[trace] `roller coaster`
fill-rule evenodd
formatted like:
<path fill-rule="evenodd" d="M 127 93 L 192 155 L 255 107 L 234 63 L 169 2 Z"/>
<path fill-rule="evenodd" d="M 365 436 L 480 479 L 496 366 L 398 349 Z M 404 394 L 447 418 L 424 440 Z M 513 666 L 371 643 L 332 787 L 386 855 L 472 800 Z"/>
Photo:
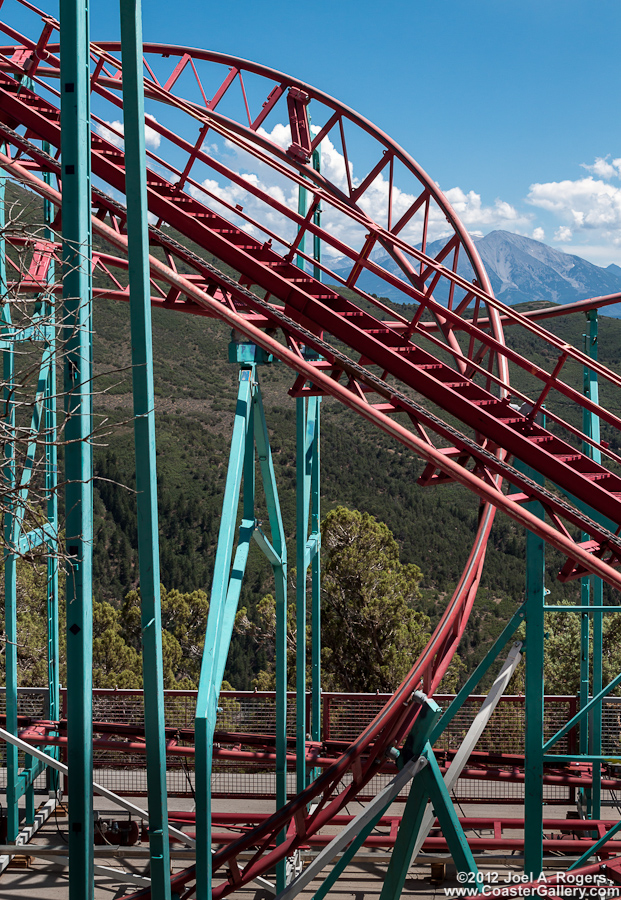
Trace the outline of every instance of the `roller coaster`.
<path fill-rule="evenodd" d="M 122 43 L 89 43 L 83 6 L 61 3 L 62 25 L 24 0 L 4 1 L 0 29 L 7 41 L 0 49 L 0 163 L 5 173 L 44 201 L 48 221 L 45 235 L 2 237 L 4 295 L 61 309 L 68 342 L 63 364 L 68 403 L 66 466 L 68 718 L 61 731 L 56 699 L 47 722 L 17 722 L 15 658 L 7 648 L 7 763 L 10 785 L 16 784 L 18 747 L 30 753 L 40 744 L 40 764 L 63 770 L 54 747 L 64 746 L 70 778 L 70 890 L 72 898 L 92 896 L 92 710 L 90 694 L 92 507 L 88 444 L 92 366 L 90 339 L 91 298 L 107 297 L 129 302 L 131 310 L 145 672 L 145 732 L 124 737 L 144 742 L 148 770 L 152 884 L 134 897 L 225 897 L 276 869 L 279 896 L 295 896 L 303 882 L 286 883 L 284 862 L 331 824 L 352 825 L 341 813 L 383 766 L 394 773 L 397 786 L 427 784 L 426 792 L 403 817 L 420 825 L 428 795 L 447 810 L 445 837 L 457 862 L 471 870 L 477 866 L 448 809 L 450 800 L 439 783 L 431 745 L 439 712 L 431 700 L 462 638 L 476 596 L 495 512 L 503 513 L 529 532 L 532 576 L 527 586 L 529 731 L 526 766 L 531 820 L 527 871 L 539 874 L 543 849 L 540 786 L 553 741 L 541 742 L 544 587 L 535 559 L 545 542 L 564 556 L 558 578 L 592 585 L 594 601 L 574 609 L 602 616 L 601 583 L 621 588 L 621 457 L 600 434 L 621 431 L 621 417 L 575 386 L 577 372 L 616 391 L 621 376 L 543 328 L 542 320 L 568 311 L 557 307 L 523 314 L 497 300 L 472 238 L 432 178 L 390 137 L 338 100 L 281 72 L 221 53 L 165 44 L 142 44 L 139 20 L 122 1 Z M 270 356 L 292 370 L 291 395 L 303 410 L 301 435 L 310 449 L 320 396 L 333 398 L 408 448 L 426 463 L 420 485 L 459 484 L 480 499 L 478 526 L 464 571 L 426 648 L 399 689 L 359 737 L 346 747 L 298 737 L 299 793 L 291 800 L 281 793 L 276 813 L 245 824 L 242 835 L 212 847 L 210 787 L 216 712 L 237 597 L 230 569 L 247 441 L 256 442 L 270 506 L 271 538 L 257 531 L 247 490 L 234 565 L 245 556 L 251 536 L 260 542 L 281 579 L 287 560 L 258 388 L 257 362 Z M 166 731 L 162 717 L 150 307 L 221 320 L 233 330 L 241 368 L 239 438 L 223 552 L 218 596 L 212 594 L 194 733 L 186 736 L 196 764 L 196 865 L 169 879 L 168 833 L 182 840 L 168 820 L 165 785 Z M 27 534 L 18 508 L 7 514 L 5 572 L 13 579 L 15 559 L 29 547 L 58 539 L 42 526 Z M 595 685 L 577 717 L 582 723 L 619 681 Z M 601 777 L 601 746 L 582 753 L 593 774 L 580 770 L 584 785 Z M 5 302 L 2 350 L 9 355 L 20 339 Z M 402 826 L 394 854 L 410 863 L 418 828 L 411 840 Z M 405 875 L 396 862 L 381 898 L 399 896 Z M 526 336 L 534 358 L 526 358 L 504 340 L 506 330 Z M 620 299 L 616 296 L 585 300 L 570 311 L 593 312 Z M 347 832 L 333 855 L 363 839 L 366 820 Z M 302 478 L 301 519 L 308 526 L 311 470 Z M 403 298 L 402 313 L 378 299 L 382 285 Z M 49 361 L 38 409 L 52 410 Z M 285 773 L 288 751 L 283 743 L 266 749 Z M 582 866 L 614 832 L 614 828 L 590 843 Z M 28 266 L 17 267 L 12 249 L 27 248 Z M 6 636 L 16 633 L 8 588 Z M 521 370 L 529 393 L 512 385 L 511 373 Z M 616 871 L 604 850 L 594 868 Z M 320 553 L 316 531 L 304 564 Z M 372 808 L 378 821 L 390 800 L 387 795 Z M 12 478 L 27 493 L 28 476 L 13 471 Z M 371 294 L 359 286 L 369 275 L 379 287 Z M 564 409 L 583 414 L 582 428 Z"/>

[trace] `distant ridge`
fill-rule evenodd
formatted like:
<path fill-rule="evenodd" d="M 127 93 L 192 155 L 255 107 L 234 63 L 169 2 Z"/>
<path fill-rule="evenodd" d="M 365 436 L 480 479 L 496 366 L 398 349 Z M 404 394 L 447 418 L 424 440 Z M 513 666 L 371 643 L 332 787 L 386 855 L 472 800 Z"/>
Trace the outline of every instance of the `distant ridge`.
<path fill-rule="evenodd" d="M 591 297 L 621 292 L 621 268 L 613 265 L 606 268 L 599 267 L 579 257 L 554 249 L 541 242 L 505 231 L 495 231 L 476 241 L 476 245 L 489 275 L 495 294 L 504 302 L 511 305 L 529 301 L 541 301 L 564 304 Z"/>
<path fill-rule="evenodd" d="M 500 230 L 474 240 L 487 271 L 494 291 L 499 300 L 509 305 L 528 302 L 541 301 L 551 304 L 567 304 L 592 297 L 621 292 L 621 267 L 613 263 L 606 268 L 595 265 L 578 256 L 569 254 L 527 237 Z M 408 298 L 372 275 L 363 272 L 357 283 L 365 291 L 388 297 L 395 302 L 407 302 Z M 379 250 L 371 257 L 391 272 L 398 272 L 396 264 L 384 250 Z M 465 278 L 471 281 L 472 271 L 469 262 L 463 261 L 457 271 Z M 606 309 L 605 315 L 621 318 L 621 304 Z M 428 245 L 428 253 L 432 256 L 440 250 L 444 243 L 440 241 Z"/>

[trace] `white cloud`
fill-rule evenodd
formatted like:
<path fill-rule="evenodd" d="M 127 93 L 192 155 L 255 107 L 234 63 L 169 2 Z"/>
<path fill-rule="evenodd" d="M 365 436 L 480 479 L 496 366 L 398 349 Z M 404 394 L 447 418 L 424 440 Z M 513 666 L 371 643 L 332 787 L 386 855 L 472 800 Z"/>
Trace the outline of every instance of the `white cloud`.
<path fill-rule="evenodd" d="M 102 124 L 96 122 L 94 125 L 95 132 L 110 143 L 120 149 L 124 148 L 124 123 L 119 120 L 116 120 Z M 157 150 L 161 142 L 161 136 L 156 130 L 145 124 L 145 145 L 151 149 Z M 155 116 L 147 113 L 145 117 L 157 123 Z"/>
<path fill-rule="evenodd" d="M 593 165 L 583 164 L 580 166 L 599 178 L 610 179 L 614 177 L 618 177 L 621 173 L 621 159 L 617 158 L 609 162 L 610 154 L 605 157 L 597 157 Z"/>
<path fill-rule="evenodd" d="M 527 199 L 531 204 L 554 213 L 569 223 L 575 228 L 582 229 L 608 228 L 621 226 L 621 189 L 590 176 L 574 181 L 568 180 L 531 185 Z"/>
<path fill-rule="evenodd" d="M 539 226 L 534 229 L 532 235 L 532 239 L 539 241 L 544 241 L 545 237 L 545 232 L 543 228 Z"/>
<path fill-rule="evenodd" d="M 298 211 L 298 187 L 294 182 L 231 140 L 220 139 L 209 146 L 210 155 L 236 173 L 241 183 L 234 183 L 213 172 L 196 175 L 208 196 L 198 186 L 188 186 L 187 191 L 237 226 L 261 240 L 271 236 L 277 250 L 279 245 L 272 235 L 279 235 L 283 241 L 292 241 L 296 233 L 296 225 L 286 213 L 276 209 L 249 188 L 270 198 L 282 209 Z M 530 235 L 536 225 L 533 212 L 520 210 L 500 197 L 488 205 L 478 192 L 455 186 L 445 192 L 447 199 L 470 234 L 481 236 L 493 229 L 502 229 Z M 358 202 L 359 209 L 380 226 L 387 226 L 389 197 L 392 203 L 392 224 L 396 223 L 411 207 L 418 195 L 413 177 L 397 174 L 391 189 L 386 167 L 366 189 Z M 322 226 L 335 238 L 358 252 L 362 247 L 370 227 L 341 212 L 327 200 L 322 205 Z M 330 134 L 321 143 L 321 175 L 340 192 L 348 194 L 348 180 L 343 152 L 332 142 Z M 431 242 L 446 237 L 452 232 L 445 214 L 432 200 L 429 210 L 427 237 Z M 259 135 L 283 151 L 291 145 L 290 125 L 277 124 L 269 131 L 259 129 Z M 403 239 L 414 246 L 421 242 L 425 209 L 421 208 L 400 233 Z M 349 178 L 354 188 L 366 178 L 368 169 L 357 171 L 349 161 Z M 338 249 L 323 242 L 322 257 L 327 264 L 341 257 Z M 306 252 L 310 254 L 313 248 L 307 239 Z M 543 228 L 534 235 L 543 240 Z"/>
<path fill-rule="evenodd" d="M 604 267 L 608 266 L 612 261 L 618 264 L 621 257 L 619 250 L 615 247 L 621 247 L 621 238 L 616 239 L 612 237 L 605 243 L 595 243 L 592 241 L 583 244 L 573 241 L 570 246 L 566 245 L 563 248 L 564 251 L 588 260 L 594 264 Z"/>
<path fill-rule="evenodd" d="M 145 142 L 147 146 L 154 150 L 159 148 L 161 141 L 161 136 L 156 130 L 145 124 Z M 155 116 L 147 113 L 146 118 L 151 120 L 157 124 Z"/>
<path fill-rule="evenodd" d="M 480 195 L 473 191 L 466 192 L 458 187 L 446 191 L 447 198 L 470 233 L 483 232 L 495 227 L 516 230 L 532 228 L 532 213 L 524 214 L 505 201 L 498 199 L 490 207 L 484 204 Z M 230 141 L 224 141 L 224 148 L 215 154 L 243 177 L 291 209 L 297 209 L 297 187 Z M 386 226 L 388 217 L 389 181 L 381 171 L 359 199 L 359 208 L 379 225 Z M 366 229 L 335 209 L 328 202 L 323 207 L 322 223 L 331 234 L 355 248 L 359 248 L 366 235 Z M 321 175 L 341 192 L 348 193 L 348 182 L 344 156 L 328 136 L 321 142 Z M 276 221 L 274 211 L 270 211 L 257 199 L 246 192 L 242 201 L 239 186 L 218 186 L 217 195 L 231 202 L 243 202 L 245 211 L 265 224 Z M 417 198 L 415 194 L 402 190 L 396 182 L 392 190 L 392 223 L 397 222 Z M 428 240 L 434 240 L 448 234 L 446 217 L 436 204 L 431 204 L 428 228 Z M 261 128 L 258 133 L 284 151 L 291 145 L 290 125 L 276 124 L 269 132 Z M 402 237 L 413 244 L 421 241 L 423 210 L 401 232 Z M 349 160 L 349 174 L 352 186 L 358 186 L 366 175 L 366 171 L 356 172 Z M 324 245 L 324 254 L 328 256 L 336 251 Z M 289 223 L 286 233 L 290 236 L 294 233 L 294 226 Z M 319 128 L 312 125 L 313 133 L 318 134 Z"/>
<path fill-rule="evenodd" d="M 560 226 L 556 231 L 554 235 L 554 241 L 566 243 L 571 242 L 573 235 L 572 231 L 569 227 L 565 226 Z"/>
<path fill-rule="evenodd" d="M 101 137 L 121 150 L 124 145 L 124 140 L 122 136 L 124 132 L 124 127 L 122 121 L 116 120 L 111 122 L 107 122 L 103 125 L 97 122 L 94 125 L 95 132 Z M 120 131 L 120 134 L 115 133 Z"/>
<path fill-rule="evenodd" d="M 621 179 L 621 158 L 612 158 L 610 154 L 596 158 L 593 164 L 581 164 L 590 174 L 585 177 L 531 184 L 526 202 L 544 212 L 555 241 L 565 244 L 567 251 L 585 258 L 599 265 L 607 264 L 616 259 L 615 246 L 621 245 L 621 187 L 617 179 Z"/>
<path fill-rule="evenodd" d="M 492 206 L 485 206 L 482 202 L 480 195 L 471 190 L 466 193 L 458 187 L 445 190 L 445 195 L 461 220 L 467 227 L 480 226 L 491 228 L 503 228 L 512 227 L 513 229 L 527 226 L 530 222 L 531 216 L 525 216 L 509 203 L 497 198 Z"/>
<path fill-rule="evenodd" d="M 321 174 L 341 190 L 347 189 L 347 178 L 344 158 L 327 136 L 321 143 Z M 276 144 L 280 149 L 285 150 L 291 145 L 291 134 L 290 125 L 276 124 L 270 133 L 261 128 L 257 129 L 259 134 Z M 350 161 L 349 167 L 352 183 L 356 183 L 353 173 L 353 167 Z M 320 129 L 316 126 L 311 126 L 312 134 L 317 134 Z"/>

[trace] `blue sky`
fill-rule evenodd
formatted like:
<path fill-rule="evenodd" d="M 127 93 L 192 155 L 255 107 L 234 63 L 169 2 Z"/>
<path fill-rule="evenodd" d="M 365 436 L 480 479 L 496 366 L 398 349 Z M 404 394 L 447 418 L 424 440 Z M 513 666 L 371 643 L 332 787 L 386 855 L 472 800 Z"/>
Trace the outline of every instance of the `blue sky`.
<path fill-rule="evenodd" d="M 217 49 L 262 62 L 308 81 L 367 116 L 408 150 L 448 194 L 471 232 L 483 234 L 500 227 L 534 237 L 602 265 L 621 262 L 621 153 L 619 104 L 621 71 L 618 61 L 621 13 L 619 0 L 409 0 L 390 0 L 382 7 L 368 0 L 316 0 L 311 4 L 296 4 L 282 0 L 236 0 L 212 5 L 201 0 L 144 0 L 144 39 Z M 117 38 L 119 28 L 109 0 L 91 0 L 93 39 Z M 39 2 L 54 14 L 56 5 Z"/>

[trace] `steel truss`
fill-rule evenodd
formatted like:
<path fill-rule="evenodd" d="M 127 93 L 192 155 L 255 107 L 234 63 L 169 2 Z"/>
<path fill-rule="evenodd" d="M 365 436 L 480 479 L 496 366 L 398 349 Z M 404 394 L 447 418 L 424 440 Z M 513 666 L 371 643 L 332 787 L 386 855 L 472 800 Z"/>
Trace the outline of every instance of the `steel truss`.
<path fill-rule="evenodd" d="M 406 152 L 364 118 L 309 85 L 256 64 L 212 52 L 141 43 L 139 4 L 121 0 L 123 44 L 89 44 L 86 0 L 61 0 L 62 25 L 42 14 L 34 38 L 24 36 L 7 20 L 0 24 L 10 43 L 0 49 L 0 166 L 62 213 L 62 242 L 47 242 L 42 258 L 63 264 L 62 294 L 68 352 L 64 370 L 70 448 L 66 461 L 68 584 L 68 756 L 71 773 L 70 830 L 71 900 L 92 897 L 92 716 L 90 679 L 92 518 L 90 433 L 91 305 L 93 294 L 130 300 L 136 449 L 139 460 L 139 540 L 145 670 L 154 673 L 145 696 L 152 884 L 138 896 L 172 896 L 223 897 L 279 865 L 278 886 L 284 890 L 282 862 L 321 831 L 365 787 L 388 756 L 416 769 L 441 816 L 452 854 L 470 871 L 475 865 L 452 810 L 428 740 L 436 710 L 431 699 L 459 643 L 477 592 L 494 511 L 500 509 L 529 530 L 528 628 L 530 685 L 538 678 L 543 609 L 542 561 L 544 540 L 566 556 L 561 579 L 590 577 L 621 587 L 621 480 L 614 470 L 621 459 L 599 435 L 595 419 L 619 431 L 620 417 L 571 385 L 570 368 L 577 364 L 618 390 L 621 377 L 543 329 L 534 316 L 521 315 L 497 301 L 473 243 L 438 187 Z M 298 539 L 298 626 L 307 619 L 302 573 L 312 564 L 314 585 L 319 586 L 319 453 L 312 434 L 319 422 L 319 397 L 332 396 L 412 450 L 428 463 L 420 484 L 458 482 L 482 499 L 477 535 L 462 577 L 426 649 L 386 706 L 351 746 L 327 760 L 319 775 L 307 784 L 309 742 L 301 726 L 297 751 L 298 795 L 285 801 L 286 742 L 278 742 L 279 810 L 212 855 L 209 784 L 216 706 L 240 583 L 231 566 L 237 501 L 244 472 L 243 516 L 236 557 L 242 571 L 249 542 L 255 536 L 275 568 L 283 645 L 286 554 L 269 456 L 253 360 L 243 367 L 239 393 L 246 411 L 236 421 L 227 496 L 196 716 L 197 865 L 170 881 L 159 614 L 150 306 L 217 317 L 242 334 L 248 346 L 279 358 L 297 375 L 290 393 L 299 400 Z M 253 494 L 256 441 L 270 508 L 271 541 L 256 531 Z M 546 370 L 505 345 L 503 329 L 510 324 L 537 341 L 552 361 Z M 357 286 L 363 272 L 400 291 L 411 306 L 402 316 Z M 397 843 L 409 861 L 426 805 L 415 792 Z M 304 198 L 295 210 L 261 182 L 245 177 L 248 164 L 259 165 Z M 532 706 L 526 777 L 536 790 L 547 751 L 531 739 L 542 688 L 541 679 Z M 41 282 L 41 269 L 3 276 L 9 289 L 28 296 Z M 320 148 L 337 148 L 343 172 L 329 177 L 315 166 Z M 580 407 L 590 424 L 581 431 L 556 410 L 558 397 Z M 536 385 L 529 396 L 510 386 L 510 369 L 526 369 Z M 236 167 L 209 148 L 208 139 L 227 142 L 244 161 Z M 354 176 L 351 166 L 358 141 L 366 141 L 366 176 Z M 172 161 L 145 148 L 145 125 L 163 141 Z M 246 193 L 247 208 L 212 188 L 214 179 Z M 382 897 L 398 896 L 403 875 L 395 861 Z M 383 217 L 371 218 L 369 200 L 379 184 L 385 198 Z M 582 718 L 606 695 L 595 672 L 593 696 L 580 711 Z M 108 241 L 111 253 L 93 252 L 91 232 Z M 587 311 L 618 300 L 618 296 L 585 302 Z M 125 109 L 125 135 L 109 120 Z M 285 689 L 284 653 L 278 669 L 279 697 Z M 289 130 L 285 145 L 273 136 L 284 120 Z M 597 725 L 592 733 L 591 759 L 599 761 Z M 171 227 L 195 246 L 192 251 L 170 236 Z M 228 275 L 205 257 L 210 254 L 238 274 Z M 129 268 L 129 291 L 114 273 Z M 108 283 L 93 293 L 93 271 Z M 14 2 L 37 19 L 37 11 L 24 0 Z M 597 809 L 597 777 L 593 777 L 592 812 Z M 17 734 L 17 721 L 12 712 L 8 732 Z M 449 223 L 435 244 L 438 222 Z M 145 101 L 158 117 L 145 118 Z M 334 253 L 346 262 L 335 272 Z M 543 406 L 552 432 L 541 422 Z M 282 707 L 278 734 L 285 735 Z M 593 631 L 601 631 L 596 608 Z"/>
<path fill-rule="evenodd" d="M 28 239 L 12 234 L 7 219 L 6 178 L 0 179 L 0 287 L 2 302 L 0 345 L 2 349 L 4 384 L 2 428 L 4 449 L 3 472 L 4 566 L 4 643 L 7 726 L 16 734 L 18 721 L 17 696 L 18 681 L 17 574 L 18 559 L 28 554 L 44 552 L 47 557 L 46 613 L 47 667 L 46 705 L 51 719 L 57 719 L 59 712 L 58 571 L 59 544 L 58 521 L 56 401 L 56 365 L 58 356 L 56 311 L 49 289 L 54 279 L 54 267 L 51 254 L 52 234 L 46 226 L 39 236 Z M 19 843 L 36 832 L 48 816 L 35 814 L 34 782 L 44 769 L 32 756 L 26 755 L 24 769 L 19 770 L 17 749 L 6 746 L 7 837 L 9 841 Z M 20 303 L 10 294 L 7 272 L 7 243 L 15 251 L 11 263 L 37 279 L 40 290 L 31 302 Z M 41 364 L 28 360 L 25 372 L 19 370 L 28 348 L 40 347 Z M 18 806 L 21 797 L 25 797 L 26 810 L 24 827 L 20 829 Z M 50 772 L 47 785 L 53 793 L 57 788 L 57 780 Z M 4 870 L 11 857 L 0 855 L 0 871 Z M 35 389 L 31 401 L 27 396 L 32 381 Z M 44 212 L 48 227 L 50 207 L 46 205 Z"/>

